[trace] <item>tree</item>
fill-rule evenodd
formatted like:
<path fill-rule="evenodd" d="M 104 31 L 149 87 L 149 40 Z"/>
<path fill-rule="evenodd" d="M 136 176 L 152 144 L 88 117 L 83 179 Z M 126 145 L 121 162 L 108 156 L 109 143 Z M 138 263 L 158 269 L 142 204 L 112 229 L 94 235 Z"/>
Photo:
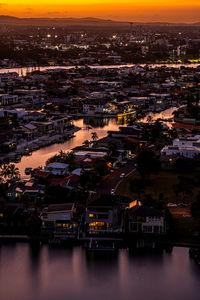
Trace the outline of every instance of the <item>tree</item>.
<path fill-rule="evenodd" d="M 143 193 L 146 186 L 146 182 L 142 179 L 139 178 L 135 178 L 135 179 L 131 181 L 130 186 L 130 190 L 134 193 L 136 193 L 139 199 L 141 198 L 141 194 Z"/>
<path fill-rule="evenodd" d="M 18 168 L 16 168 L 14 164 L 11 164 L 7 167 L 9 167 L 9 176 L 13 181 L 14 177 L 19 177 L 20 173 Z"/>
<path fill-rule="evenodd" d="M 99 176 L 106 176 L 104 175 L 108 174 L 109 170 L 107 162 L 104 158 L 97 158 L 93 166 L 93 170 L 99 174 Z"/>
<path fill-rule="evenodd" d="M 99 182 L 101 178 L 100 177 L 95 170 L 91 170 L 93 171 L 83 171 L 80 177 L 80 186 L 85 190 L 92 188 L 94 188 L 98 182 Z"/>
<path fill-rule="evenodd" d="M 1 167 L 0 172 L 0 176 L 1 176 L 5 179 L 9 178 L 13 180 L 15 178 L 13 177 L 18 177 L 20 174 L 19 169 L 14 166 L 16 165 L 12 164 L 3 164 Z"/>
<path fill-rule="evenodd" d="M 140 174 L 142 179 L 143 178 L 145 180 L 150 177 L 151 174 L 155 172 L 160 170 L 160 162 L 156 157 L 153 151 L 146 149 L 144 149 L 139 152 L 136 158 L 137 168 L 137 170 Z"/>
<path fill-rule="evenodd" d="M 69 152 L 65 153 L 64 151 L 60 150 L 59 154 L 57 154 L 51 157 L 46 161 L 46 165 L 48 165 L 52 163 L 57 162 L 63 163 L 70 164 L 74 161 L 75 157 L 73 152 Z"/>
<path fill-rule="evenodd" d="M 97 141 L 98 140 L 98 136 L 96 132 L 92 132 L 92 138 L 93 142 Z"/>
<path fill-rule="evenodd" d="M 8 164 L 3 164 L 1 167 L 0 172 L 0 176 L 1 176 L 5 179 L 9 177 L 9 171 Z"/>
<path fill-rule="evenodd" d="M 87 148 L 89 148 L 90 144 L 89 140 L 85 140 L 82 144 Z"/>

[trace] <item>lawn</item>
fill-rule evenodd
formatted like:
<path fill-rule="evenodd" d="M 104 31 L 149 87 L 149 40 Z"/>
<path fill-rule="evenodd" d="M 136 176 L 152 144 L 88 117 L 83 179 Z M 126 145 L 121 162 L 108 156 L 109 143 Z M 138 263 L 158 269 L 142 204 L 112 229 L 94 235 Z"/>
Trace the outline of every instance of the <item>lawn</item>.
<path fill-rule="evenodd" d="M 177 215 L 173 215 L 174 230 L 173 234 L 173 238 L 174 242 L 178 243 L 187 244 L 200 244 L 200 239 L 196 234 L 199 232 L 200 228 L 200 218 L 184 217 Z"/>
<path fill-rule="evenodd" d="M 174 171 L 161 171 L 151 175 L 151 184 L 145 187 L 141 194 L 141 200 L 145 198 L 145 194 L 151 194 L 153 199 L 159 200 L 159 196 L 162 192 L 163 196 L 163 201 L 166 203 L 184 203 L 189 204 L 196 199 L 197 194 L 200 192 L 200 185 L 197 184 L 190 187 L 194 195 L 191 196 L 185 195 L 185 193 L 181 191 L 185 188 L 181 186 L 178 196 L 175 194 L 173 186 L 179 183 L 179 175 L 189 178 L 193 179 L 193 182 L 200 177 L 200 172 L 193 172 L 185 174 L 180 174 Z M 200 239 L 195 235 L 200 229 L 200 219 L 191 217 L 190 212 L 190 206 L 184 206 L 182 205 L 180 206 L 169 208 L 173 218 L 173 231 L 171 237 L 174 242 L 180 244 L 200 244 Z M 134 179 L 139 179 L 140 175 L 135 171 L 126 178 L 120 184 L 117 189 L 116 194 L 126 196 L 133 200 L 138 199 L 138 194 L 131 191 L 131 184 Z"/>
<path fill-rule="evenodd" d="M 191 189 L 194 195 L 190 196 L 186 195 L 180 188 L 178 195 L 175 194 L 173 186 L 178 184 L 180 175 L 185 177 L 194 179 L 200 176 L 200 172 L 187 173 L 181 174 L 174 171 L 163 171 L 163 170 L 159 172 L 151 175 L 150 180 L 150 184 L 145 187 L 141 194 L 141 199 L 143 199 L 145 194 L 151 194 L 153 199 L 158 200 L 161 193 L 163 194 L 163 201 L 166 203 L 190 203 L 195 200 L 196 196 L 200 190 L 200 186 L 192 186 Z M 135 172 L 131 173 L 128 177 L 123 180 L 117 189 L 116 194 L 126 196 L 133 200 L 138 199 L 138 194 L 131 191 L 131 184 L 134 179 L 138 179 L 141 177 L 136 170 Z"/>

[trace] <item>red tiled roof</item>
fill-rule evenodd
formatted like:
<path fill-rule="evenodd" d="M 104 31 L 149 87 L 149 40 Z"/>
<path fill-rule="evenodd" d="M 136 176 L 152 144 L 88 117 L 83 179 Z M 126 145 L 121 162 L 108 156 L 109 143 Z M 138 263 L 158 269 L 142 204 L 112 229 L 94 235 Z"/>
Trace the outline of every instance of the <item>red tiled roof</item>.
<path fill-rule="evenodd" d="M 48 179 L 48 182 L 54 184 L 58 184 L 58 185 L 63 183 L 66 182 L 66 178 L 58 178 L 52 177 Z"/>
<path fill-rule="evenodd" d="M 196 129 L 200 129 L 200 126 L 190 125 L 192 124 L 178 123 L 173 123 L 173 127 L 178 128 L 188 129 L 191 130 Z"/>
<path fill-rule="evenodd" d="M 132 138 L 128 137 L 124 139 L 133 143 L 140 143 L 140 139 L 136 138 Z"/>
<path fill-rule="evenodd" d="M 33 174 L 36 176 L 41 177 L 45 177 L 45 178 L 51 175 L 51 173 L 49 172 L 47 172 L 39 170 L 40 171 L 37 171 Z"/>
<path fill-rule="evenodd" d="M 92 164 L 96 159 L 94 158 L 92 158 L 88 156 L 85 156 L 74 160 L 75 163 L 82 162 L 83 162 L 87 159 L 90 159 Z M 88 160 L 87 163 L 89 163 Z"/>
<path fill-rule="evenodd" d="M 189 91 L 184 89 L 185 90 L 176 90 L 175 89 L 174 94 L 185 94 L 189 93 Z"/>
<path fill-rule="evenodd" d="M 53 184 L 62 185 L 60 186 L 68 184 L 69 181 L 78 182 L 80 178 L 78 175 L 74 174 L 68 176 L 67 177 L 61 178 L 54 177 L 50 177 L 48 180 L 49 183 Z"/>

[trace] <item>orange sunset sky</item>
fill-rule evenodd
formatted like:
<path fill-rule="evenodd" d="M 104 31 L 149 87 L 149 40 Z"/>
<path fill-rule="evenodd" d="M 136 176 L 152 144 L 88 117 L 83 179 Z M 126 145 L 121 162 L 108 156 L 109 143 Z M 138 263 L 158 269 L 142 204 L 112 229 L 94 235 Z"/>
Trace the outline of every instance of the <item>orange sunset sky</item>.
<path fill-rule="evenodd" d="M 57 17 L 75 17 L 79 18 L 84 17 L 93 17 L 116 20 L 149 22 L 153 21 L 186 22 L 188 23 L 193 22 L 200 22 L 200 0 L 121 0 L 55 0 L 27 0 L 29 1 L 21 0 L 0 0 L 0 15 L 8 15 L 20 17 L 50 17 L 48 18 Z"/>

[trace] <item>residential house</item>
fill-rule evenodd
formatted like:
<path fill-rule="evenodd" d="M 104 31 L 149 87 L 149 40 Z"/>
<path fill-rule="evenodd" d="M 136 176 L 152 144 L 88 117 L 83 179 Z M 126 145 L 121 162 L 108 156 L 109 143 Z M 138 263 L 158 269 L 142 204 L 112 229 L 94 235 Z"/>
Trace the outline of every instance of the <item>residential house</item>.
<path fill-rule="evenodd" d="M 75 220 L 75 213 L 76 211 L 74 203 L 67 203 L 63 204 L 53 204 L 44 209 L 42 215 L 41 213 L 42 227 L 42 231 L 43 235 L 45 233 L 55 240 L 60 241 L 66 240 L 70 238 L 75 238 L 75 237 L 77 233 L 78 226 L 76 221 Z"/>
<path fill-rule="evenodd" d="M 11 105 L 19 103 L 19 97 L 17 95 L 1 94 L 0 95 L 0 105 L 4 106 L 7 105 Z"/>
<path fill-rule="evenodd" d="M 68 174 L 68 169 L 69 165 L 64 163 L 55 162 L 53 163 L 52 163 L 46 166 L 45 169 L 46 172 L 49 172 L 54 175 L 60 175 L 64 176 Z"/>
<path fill-rule="evenodd" d="M 84 101 L 83 108 L 83 113 L 84 113 L 88 114 L 105 113 L 109 111 L 109 106 L 105 100 L 103 99 L 88 99 Z"/>
<path fill-rule="evenodd" d="M 86 208 L 85 218 L 86 232 L 87 235 L 101 235 L 105 236 L 115 234 L 119 234 L 122 230 L 122 221 L 120 211 L 120 201 L 119 197 L 110 195 L 99 195 L 95 194 L 90 196 Z"/>
<path fill-rule="evenodd" d="M 140 206 L 136 205 L 132 207 L 127 209 L 127 218 L 128 224 L 127 229 L 129 233 L 136 233 L 153 234 L 157 234 L 166 233 L 166 225 L 164 213 L 152 207 Z"/>

